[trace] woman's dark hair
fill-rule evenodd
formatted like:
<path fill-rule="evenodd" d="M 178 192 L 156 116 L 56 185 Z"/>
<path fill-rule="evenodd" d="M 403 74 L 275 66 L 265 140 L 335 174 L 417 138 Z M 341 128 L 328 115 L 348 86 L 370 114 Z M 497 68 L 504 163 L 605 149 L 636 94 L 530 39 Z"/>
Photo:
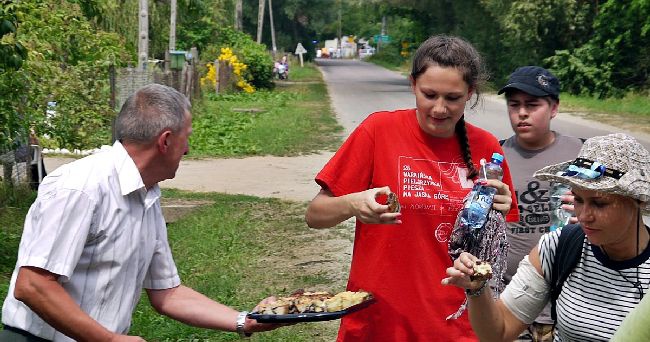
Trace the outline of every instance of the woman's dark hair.
<path fill-rule="evenodd" d="M 430 67 L 434 65 L 444 67 L 449 67 L 458 69 L 463 74 L 463 79 L 476 95 L 476 99 L 470 108 L 475 107 L 479 101 L 480 95 L 480 88 L 487 79 L 487 74 L 484 68 L 482 59 L 478 51 L 467 41 L 459 37 L 443 35 L 436 35 L 429 38 L 419 46 L 413 57 L 411 76 L 414 81 Z M 461 117 L 457 123 L 455 129 L 463 155 L 463 159 L 469 171 L 468 178 L 474 178 L 479 174 L 472 161 L 471 153 L 467 135 L 464 117 Z"/>

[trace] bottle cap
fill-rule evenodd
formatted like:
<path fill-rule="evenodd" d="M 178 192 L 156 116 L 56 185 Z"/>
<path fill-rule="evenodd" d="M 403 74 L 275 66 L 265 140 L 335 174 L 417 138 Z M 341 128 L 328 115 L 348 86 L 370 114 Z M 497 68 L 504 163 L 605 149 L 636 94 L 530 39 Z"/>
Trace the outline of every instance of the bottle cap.
<path fill-rule="evenodd" d="M 503 162 L 504 158 L 500 153 L 495 152 L 492 156 L 492 160 L 495 160 L 501 163 Z"/>

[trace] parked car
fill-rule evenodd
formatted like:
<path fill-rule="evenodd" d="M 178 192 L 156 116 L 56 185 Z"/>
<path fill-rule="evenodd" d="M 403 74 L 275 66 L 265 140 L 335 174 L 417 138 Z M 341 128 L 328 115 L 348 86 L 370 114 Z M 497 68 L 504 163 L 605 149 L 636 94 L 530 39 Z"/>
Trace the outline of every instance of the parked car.
<path fill-rule="evenodd" d="M 365 48 L 359 49 L 358 55 L 359 53 L 359 58 L 362 59 L 366 58 L 375 54 L 375 48 L 373 47 L 368 47 L 370 48 Z"/>

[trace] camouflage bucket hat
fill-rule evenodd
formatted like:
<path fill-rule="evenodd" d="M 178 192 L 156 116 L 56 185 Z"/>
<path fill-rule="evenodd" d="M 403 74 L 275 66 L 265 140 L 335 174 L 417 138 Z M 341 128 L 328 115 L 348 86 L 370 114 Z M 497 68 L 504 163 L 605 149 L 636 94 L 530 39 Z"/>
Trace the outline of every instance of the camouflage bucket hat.
<path fill-rule="evenodd" d="M 650 214 L 650 153 L 635 139 L 625 134 L 617 133 L 604 136 L 598 136 L 586 140 L 575 160 L 561 163 L 545 167 L 535 172 L 534 176 L 541 180 L 563 183 L 574 187 L 630 197 L 644 202 L 640 210 L 645 214 Z"/>

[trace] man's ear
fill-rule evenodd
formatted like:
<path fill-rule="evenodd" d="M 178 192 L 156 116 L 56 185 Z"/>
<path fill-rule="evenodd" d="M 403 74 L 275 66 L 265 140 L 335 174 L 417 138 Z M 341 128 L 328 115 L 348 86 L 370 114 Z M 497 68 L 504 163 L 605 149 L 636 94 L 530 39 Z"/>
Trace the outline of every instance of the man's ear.
<path fill-rule="evenodd" d="M 558 113 L 559 107 L 559 101 L 551 101 L 551 113 L 550 117 L 553 118 L 555 118 Z"/>
<path fill-rule="evenodd" d="M 416 81 L 414 77 L 412 75 L 408 75 L 410 76 L 408 77 L 410 85 L 412 92 L 415 92 L 415 85 Z"/>
<path fill-rule="evenodd" d="M 166 153 L 170 146 L 171 142 L 170 143 L 171 135 L 171 131 L 169 130 L 164 130 L 158 137 L 156 143 L 158 150 L 162 153 Z"/>

